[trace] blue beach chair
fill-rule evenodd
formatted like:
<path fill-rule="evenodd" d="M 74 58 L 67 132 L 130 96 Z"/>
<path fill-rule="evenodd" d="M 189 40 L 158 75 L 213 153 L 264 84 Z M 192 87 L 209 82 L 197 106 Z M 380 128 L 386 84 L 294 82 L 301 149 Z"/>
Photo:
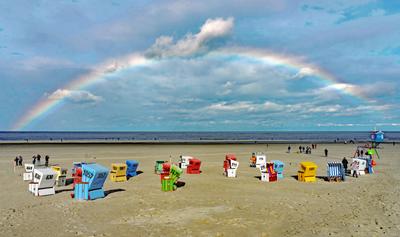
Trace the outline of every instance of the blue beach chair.
<path fill-rule="evenodd" d="M 127 178 L 133 177 L 137 175 L 137 170 L 139 163 L 138 161 L 134 160 L 128 160 L 126 161 L 127 169 L 126 174 Z"/>
<path fill-rule="evenodd" d="M 327 171 L 328 181 L 345 181 L 345 171 L 342 163 L 338 162 L 328 162 L 327 165 Z"/>

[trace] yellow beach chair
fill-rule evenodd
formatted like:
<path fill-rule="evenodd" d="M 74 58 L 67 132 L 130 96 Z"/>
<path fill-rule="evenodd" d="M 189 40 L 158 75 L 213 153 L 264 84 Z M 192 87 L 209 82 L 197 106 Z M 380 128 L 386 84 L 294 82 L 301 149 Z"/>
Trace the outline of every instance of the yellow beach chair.
<path fill-rule="evenodd" d="M 127 181 L 126 173 L 127 169 L 127 165 L 123 163 L 113 163 L 111 166 L 110 176 L 110 180 L 116 182 L 122 182 Z"/>
<path fill-rule="evenodd" d="M 305 161 L 307 162 L 301 162 L 300 165 L 300 169 L 298 172 L 298 180 L 304 182 L 314 182 L 316 181 L 316 177 L 317 165 L 313 162 Z"/>

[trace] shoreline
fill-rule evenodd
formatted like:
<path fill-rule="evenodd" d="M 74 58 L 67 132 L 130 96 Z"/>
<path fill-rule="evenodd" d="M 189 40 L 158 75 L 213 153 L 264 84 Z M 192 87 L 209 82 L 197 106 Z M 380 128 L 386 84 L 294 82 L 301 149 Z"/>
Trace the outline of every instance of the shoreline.
<path fill-rule="evenodd" d="M 115 144 L 148 145 L 186 145 L 198 145 L 205 144 L 203 145 L 236 144 L 309 144 L 313 143 L 320 144 L 364 144 L 370 141 L 364 140 L 365 141 L 358 140 L 354 143 L 347 142 L 341 141 L 315 140 L 61 140 L 28 140 L 30 141 L 22 140 L 13 140 L 11 141 L 0 141 L 0 145 L 35 145 L 64 144 L 68 145 L 91 144 L 95 145 L 98 144 Z M 399 143 L 400 141 L 394 140 L 381 143 L 386 144 Z"/>

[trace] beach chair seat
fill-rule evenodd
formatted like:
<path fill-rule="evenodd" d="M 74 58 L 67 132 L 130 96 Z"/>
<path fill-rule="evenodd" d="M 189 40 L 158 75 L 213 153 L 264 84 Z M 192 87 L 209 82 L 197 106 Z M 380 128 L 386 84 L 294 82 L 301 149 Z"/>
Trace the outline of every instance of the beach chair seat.
<path fill-rule="evenodd" d="M 110 176 L 109 176 L 111 181 L 116 182 L 122 182 L 127 181 L 126 173 L 127 171 L 127 165 L 124 163 L 113 163 L 111 166 Z"/>
<path fill-rule="evenodd" d="M 298 172 L 298 181 L 307 182 L 314 182 L 316 181 L 316 177 L 317 165 L 313 162 L 305 161 L 307 162 L 301 162 L 300 165 L 300 169 Z"/>
<path fill-rule="evenodd" d="M 198 159 L 190 159 L 189 162 L 189 164 L 187 168 L 187 174 L 199 174 L 202 172 L 200 171 L 201 161 Z"/>
<path fill-rule="evenodd" d="M 127 178 L 128 178 L 132 177 L 137 176 L 137 170 L 139 163 L 138 161 L 134 160 L 126 160 L 127 170 L 126 169 L 126 174 Z"/>
<path fill-rule="evenodd" d="M 178 188 L 177 187 L 173 181 L 171 180 L 169 176 L 164 176 L 161 182 L 162 184 L 162 191 L 166 192 L 170 191 L 174 191 Z"/>

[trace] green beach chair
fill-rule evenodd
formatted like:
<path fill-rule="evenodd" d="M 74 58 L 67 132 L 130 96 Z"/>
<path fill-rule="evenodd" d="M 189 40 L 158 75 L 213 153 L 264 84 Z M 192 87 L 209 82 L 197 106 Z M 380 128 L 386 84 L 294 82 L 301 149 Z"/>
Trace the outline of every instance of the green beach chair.
<path fill-rule="evenodd" d="M 154 172 L 157 174 L 159 174 L 163 171 L 163 167 L 162 164 L 166 162 L 164 161 L 162 161 L 158 160 L 158 162 L 157 160 L 155 164 L 155 168 Z"/>

